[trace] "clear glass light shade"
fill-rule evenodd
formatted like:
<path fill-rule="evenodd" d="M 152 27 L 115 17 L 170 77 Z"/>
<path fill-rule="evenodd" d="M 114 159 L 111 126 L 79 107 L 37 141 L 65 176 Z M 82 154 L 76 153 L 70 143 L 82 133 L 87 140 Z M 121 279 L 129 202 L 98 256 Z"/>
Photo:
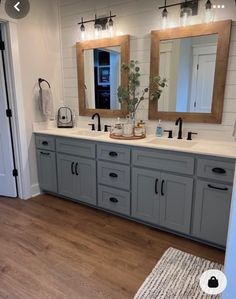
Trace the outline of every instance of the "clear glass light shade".
<path fill-rule="evenodd" d="M 80 27 L 80 38 L 82 41 L 85 40 L 86 35 L 85 26 L 82 24 Z"/>
<path fill-rule="evenodd" d="M 214 21 L 214 14 L 212 9 L 207 9 L 206 8 L 205 13 L 204 19 L 205 23 L 209 23 Z"/>
<path fill-rule="evenodd" d="M 101 38 L 102 34 L 102 26 L 98 24 L 95 24 L 94 29 L 94 33 L 95 39 Z"/>
<path fill-rule="evenodd" d="M 114 35 L 114 24 L 111 18 L 108 22 L 108 24 L 107 28 L 109 37 L 113 37 Z"/>
<path fill-rule="evenodd" d="M 162 29 L 164 29 L 168 28 L 168 12 L 166 8 L 165 7 L 162 13 Z"/>
<path fill-rule="evenodd" d="M 190 20 L 189 22 L 189 20 L 192 15 L 192 9 L 189 7 L 183 7 L 181 10 L 180 16 L 181 20 L 180 19 L 181 23 L 181 26 L 185 27 L 185 26 L 189 25 Z"/>

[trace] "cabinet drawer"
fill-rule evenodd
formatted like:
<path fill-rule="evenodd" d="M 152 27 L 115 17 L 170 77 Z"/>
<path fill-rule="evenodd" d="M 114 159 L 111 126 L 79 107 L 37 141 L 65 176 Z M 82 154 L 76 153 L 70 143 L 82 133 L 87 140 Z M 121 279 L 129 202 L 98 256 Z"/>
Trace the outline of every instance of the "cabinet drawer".
<path fill-rule="evenodd" d="M 98 162 L 98 181 L 99 183 L 108 185 L 114 187 L 116 187 L 129 190 L 130 188 L 130 169 L 128 166 L 115 164 L 114 163 L 104 162 Z"/>
<path fill-rule="evenodd" d="M 197 164 L 197 175 L 200 177 L 211 179 L 215 179 L 221 181 L 233 183 L 234 172 L 234 168 L 235 166 L 233 162 L 218 161 L 216 160 L 203 159 L 199 158 Z"/>
<path fill-rule="evenodd" d="M 136 166 L 154 169 L 161 170 L 169 171 L 178 173 L 182 173 L 192 175 L 194 172 L 194 158 L 190 156 L 183 155 L 179 155 L 173 152 L 173 153 L 167 152 L 169 153 L 165 153 L 155 150 L 140 150 L 137 149 L 133 150 L 133 164 Z"/>
<path fill-rule="evenodd" d="M 36 147 L 39 149 L 54 151 L 55 151 L 55 138 L 51 136 L 43 135 L 36 135 L 35 139 L 36 143 Z"/>
<path fill-rule="evenodd" d="M 65 138 L 57 138 L 56 140 L 56 144 L 57 152 L 63 153 L 76 155 L 79 156 L 91 158 L 95 158 L 95 143 L 88 142 L 83 140 L 77 140 Z"/>
<path fill-rule="evenodd" d="M 98 159 L 103 160 L 121 163 L 128 164 L 130 163 L 130 149 L 123 147 L 116 146 L 112 145 L 105 145 L 99 144 L 97 148 L 97 153 Z"/>
<path fill-rule="evenodd" d="M 105 186 L 99 185 L 98 190 L 98 206 L 118 213 L 126 215 L 130 215 L 130 193 L 125 191 L 119 190 L 114 188 L 110 188 Z"/>

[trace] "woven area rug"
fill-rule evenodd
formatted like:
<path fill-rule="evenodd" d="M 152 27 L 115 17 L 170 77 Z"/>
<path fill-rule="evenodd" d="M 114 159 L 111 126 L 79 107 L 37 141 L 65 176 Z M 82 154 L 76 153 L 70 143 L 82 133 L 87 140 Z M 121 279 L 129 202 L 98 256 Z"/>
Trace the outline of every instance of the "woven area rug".
<path fill-rule="evenodd" d="M 146 279 L 138 291 L 134 298 L 135 299 L 199 299 L 220 298 L 220 296 L 205 294 L 201 289 L 199 283 L 201 274 L 207 270 L 214 269 L 222 270 L 224 266 L 184 252 L 170 247 L 164 254 L 150 274 Z"/>

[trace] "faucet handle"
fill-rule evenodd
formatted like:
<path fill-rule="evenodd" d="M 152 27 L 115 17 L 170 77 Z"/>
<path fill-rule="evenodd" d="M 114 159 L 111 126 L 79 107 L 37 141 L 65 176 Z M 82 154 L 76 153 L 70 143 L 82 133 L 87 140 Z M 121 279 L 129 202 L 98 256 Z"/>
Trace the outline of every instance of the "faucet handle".
<path fill-rule="evenodd" d="M 173 131 L 171 130 L 164 130 L 164 132 L 168 132 L 169 134 L 168 133 L 168 138 L 173 138 Z"/>
<path fill-rule="evenodd" d="M 192 132 L 188 132 L 187 139 L 188 140 L 192 140 L 192 135 L 198 135 L 198 133 Z"/>
<path fill-rule="evenodd" d="M 95 129 L 95 124 L 92 123 L 87 125 L 91 126 L 91 130 L 94 131 Z"/>
<path fill-rule="evenodd" d="M 104 132 L 108 132 L 108 128 L 111 128 L 111 125 L 104 125 Z"/>

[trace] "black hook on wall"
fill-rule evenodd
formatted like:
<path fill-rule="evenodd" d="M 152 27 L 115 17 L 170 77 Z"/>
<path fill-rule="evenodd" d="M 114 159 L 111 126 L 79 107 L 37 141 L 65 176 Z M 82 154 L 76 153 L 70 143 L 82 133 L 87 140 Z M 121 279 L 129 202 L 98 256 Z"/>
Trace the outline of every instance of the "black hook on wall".
<path fill-rule="evenodd" d="M 42 89 L 41 84 L 42 82 L 46 82 L 48 85 L 50 89 L 51 87 L 48 81 L 44 79 L 40 78 L 38 80 L 39 88 Z"/>

